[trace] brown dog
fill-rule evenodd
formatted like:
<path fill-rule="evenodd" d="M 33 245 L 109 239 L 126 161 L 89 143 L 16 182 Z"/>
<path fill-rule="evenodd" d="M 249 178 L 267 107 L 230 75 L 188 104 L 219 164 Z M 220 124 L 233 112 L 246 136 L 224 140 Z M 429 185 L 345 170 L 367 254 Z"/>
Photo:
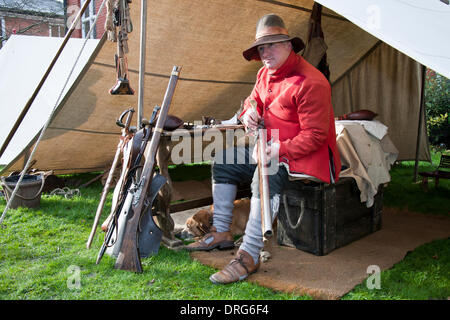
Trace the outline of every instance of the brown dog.
<path fill-rule="evenodd" d="M 201 237 L 210 231 L 212 225 L 213 217 L 213 205 L 211 205 L 210 209 L 206 210 L 204 209 L 200 210 L 191 217 L 187 219 L 186 224 L 187 229 L 191 233 L 196 237 Z M 250 205 L 250 199 L 241 199 L 234 201 L 233 217 L 232 222 L 230 229 L 233 236 L 236 235 L 243 235 L 245 231 L 246 225 L 249 217 Z"/>
<path fill-rule="evenodd" d="M 186 225 L 187 231 L 196 237 L 201 237 L 209 232 L 212 225 L 212 219 L 213 213 L 208 209 L 202 209 L 186 220 Z"/>

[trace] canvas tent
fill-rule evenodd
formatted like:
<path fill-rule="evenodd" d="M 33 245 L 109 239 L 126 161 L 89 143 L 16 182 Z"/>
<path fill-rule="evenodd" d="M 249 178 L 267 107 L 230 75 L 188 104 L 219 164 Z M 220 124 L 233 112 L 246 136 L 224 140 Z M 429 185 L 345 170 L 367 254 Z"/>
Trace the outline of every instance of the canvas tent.
<path fill-rule="evenodd" d="M 236 0 L 186 1 L 167 0 L 163 2 L 148 0 L 147 27 L 147 53 L 145 78 L 144 117 L 148 118 L 154 106 L 162 102 L 169 75 L 174 65 L 182 66 L 181 76 L 169 112 L 186 121 L 198 121 L 203 116 L 212 116 L 218 119 L 230 119 L 252 89 L 260 63 L 243 60 L 242 51 L 253 41 L 257 18 L 269 12 L 282 16 L 291 34 L 306 38 L 313 1 L 304 0 L 274 1 Z M 328 48 L 327 53 L 333 91 L 333 104 L 336 116 L 359 109 L 369 109 L 379 114 L 377 119 L 389 127 L 389 135 L 399 151 L 399 159 L 415 159 L 419 124 L 422 83 L 421 63 L 425 64 L 446 75 L 449 69 L 445 63 L 437 65 L 416 55 L 412 58 L 406 55 L 414 51 L 423 52 L 421 43 L 412 41 L 396 48 L 391 39 L 401 40 L 400 28 L 394 24 L 382 32 L 369 34 L 367 27 L 354 21 L 353 14 L 363 20 L 366 12 L 349 1 L 341 1 L 339 6 L 332 1 L 317 1 L 324 4 L 322 27 Z M 131 106 L 136 108 L 138 96 L 112 96 L 108 92 L 115 82 L 114 54 L 117 46 L 103 38 L 92 52 L 90 58 L 60 103 L 57 112 L 35 154 L 35 167 L 42 170 L 52 170 L 56 173 L 68 173 L 104 170 L 112 161 L 120 132 L 114 121 L 122 111 Z M 140 1 L 133 1 L 130 7 L 134 30 L 129 36 L 128 63 L 132 87 L 136 90 L 138 85 L 140 17 Z M 448 23 L 436 31 L 434 23 L 423 22 L 424 34 L 432 37 L 443 61 L 447 61 L 443 38 L 448 32 Z M 9 162 L 2 173 L 21 169 L 34 140 L 30 139 L 27 147 Z M 429 20 L 448 21 L 449 7 L 436 0 L 432 5 L 444 14 L 425 14 L 419 16 Z M 421 126 L 420 160 L 430 160 L 425 126 Z M 402 1 L 388 1 L 395 6 L 388 9 L 403 16 L 408 5 Z M 405 28 L 413 30 L 418 23 L 416 19 L 404 20 Z M 371 2 L 379 5 L 384 15 L 385 0 Z M 430 1 L 409 1 L 419 6 Z M 5 119 L 5 123 L 14 122 L 16 119 Z M 10 90 L 20 90 L 15 86 L 10 86 Z M 19 104 L 8 108 L 23 108 Z"/>
<path fill-rule="evenodd" d="M 2 72 L 0 79 L 1 114 L 0 125 L 0 135 L 2 139 L 7 136 L 17 118 L 41 79 L 53 57 L 56 53 L 62 41 L 62 38 L 18 35 L 12 35 L 0 53 L 0 64 Z M 49 76 L 22 123 L 2 157 L 2 164 L 9 163 L 28 146 L 47 120 L 60 95 L 67 78 L 84 42 L 82 39 L 70 39 L 65 50 L 57 61 L 53 71 Z M 69 88 L 73 86 L 100 41 L 89 39 L 61 96 L 67 95 Z"/>

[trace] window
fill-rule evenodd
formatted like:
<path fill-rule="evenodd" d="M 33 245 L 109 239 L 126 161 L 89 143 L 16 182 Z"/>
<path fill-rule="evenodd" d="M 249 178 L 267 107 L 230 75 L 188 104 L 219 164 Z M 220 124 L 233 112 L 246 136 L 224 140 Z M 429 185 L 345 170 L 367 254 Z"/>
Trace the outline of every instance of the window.
<path fill-rule="evenodd" d="M 82 32 L 82 38 L 86 38 L 89 31 L 94 23 L 96 17 L 95 13 L 95 2 L 96 1 L 92 0 L 81 18 Z M 95 25 L 89 37 L 93 39 L 97 36 L 96 35 Z M 81 7 L 82 7 L 84 3 L 87 0 L 81 0 Z"/>
<path fill-rule="evenodd" d="M 55 24 L 53 24 L 49 22 L 49 37 L 61 37 L 61 25 Z"/>
<path fill-rule="evenodd" d="M 0 17 L 0 48 L 2 47 L 6 38 L 6 32 L 5 21 L 4 17 Z"/>

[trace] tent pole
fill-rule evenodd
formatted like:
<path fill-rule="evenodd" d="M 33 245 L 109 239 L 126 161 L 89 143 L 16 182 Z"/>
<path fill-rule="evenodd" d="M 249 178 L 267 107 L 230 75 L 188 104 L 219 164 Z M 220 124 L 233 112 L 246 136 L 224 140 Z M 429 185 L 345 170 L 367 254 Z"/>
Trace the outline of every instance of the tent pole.
<path fill-rule="evenodd" d="M 138 131 L 141 126 L 143 115 L 144 88 L 145 74 L 145 69 L 146 47 L 146 28 L 147 22 L 147 0 L 141 0 L 141 22 L 140 45 L 140 56 L 139 79 L 139 87 L 138 104 L 137 121 L 137 125 Z"/>
<path fill-rule="evenodd" d="M 10 132 L 4 142 L 0 150 L 0 158 L 6 149 L 18 128 L 26 115 L 39 92 L 57 61 L 67 43 L 76 27 L 76 26 L 84 13 L 86 9 L 90 4 L 91 0 L 86 0 L 83 5 L 81 9 L 78 13 L 66 35 L 65 36 L 61 45 L 46 71 L 35 90 L 22 111 L 19 116 Z"/>
<path fill-rule="evenodd" d="M 416 147 L 415 164 L 413 181 L 415 182 L 417 181 L 418 169 L 419 155 L 420 147 L 420 143 L 422 136 L 422 130 L 424 119 L 425 109 L 424 111 L 425 105 L 425 87 L 426 67 L 423 65 L 421 65 L 421 90 L 419 118 L 418 131 Z"/>

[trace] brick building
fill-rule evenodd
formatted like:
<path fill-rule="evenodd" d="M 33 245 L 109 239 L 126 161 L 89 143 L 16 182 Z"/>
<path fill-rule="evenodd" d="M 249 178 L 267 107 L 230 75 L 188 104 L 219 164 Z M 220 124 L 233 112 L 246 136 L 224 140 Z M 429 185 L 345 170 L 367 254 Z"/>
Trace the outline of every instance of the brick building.
<path fill-rule="evenodd" d="M 62 1 L 52 0 L 0 0 L 0 49 L 11 34 L 37 35 L 41 36 L 62 37 L 65 33 L 65 21 L 63 5 Z"/>
<path fill-rule="evenodd" d="M 94 22 L 102 2 L 101 0 L 91 0 L 89 6 L 83 15 L 80 24 L 78 24 L 72 36 L 80 38 L 85 38 Z M 64 0 L 64 6 L 66 14 L 67 25 L 69 28 L 73 21 L 86 0 Z M 106 8 L 105 6 L 97 19 L 97 22 L 92 33 L 90 37 L 93 38 L 101 38 L 104 32 L 104 28 L 106 13 Z"/>
<path fill-rule="evenodd" d="M 0 49 L 11 34 L 19 34 L 44 36 L 63 37 L 77 15 L 82 6 L 86 0 L 0 0 Z M 101 5 L 102 0 L 92 0 L 72 35 L 72 37 L 85 39 L 95 19 Z M 104 27 L 106 12 L 106 7 L 101 12 L 90 38 L 101 38 L 104 32 Z"/>

